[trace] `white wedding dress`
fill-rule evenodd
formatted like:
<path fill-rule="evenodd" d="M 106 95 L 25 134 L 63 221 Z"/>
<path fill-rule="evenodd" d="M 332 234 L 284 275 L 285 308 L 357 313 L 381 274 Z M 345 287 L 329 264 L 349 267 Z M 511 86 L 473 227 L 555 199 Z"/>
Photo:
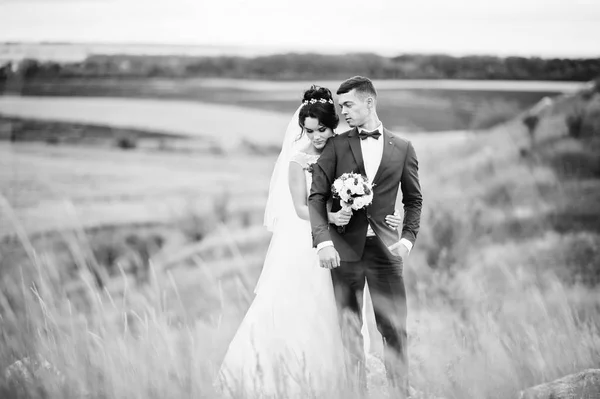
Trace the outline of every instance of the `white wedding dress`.
<path fill-rule="evenodd" d="M 287 209 L 280 206 L 278 219 L 256 290 L 256 295 L 229 347 L 219 372 L 219 388 L 224 395 L 258 398 L 327 397 L 327 392 L 334 391 L 340 380 L 344 367 L 342 345 L 330 271 L 319 266 L 318 256 L 312 245 L 310 222 L 299 218 L 291 205 L 291 195 Z M 318 160 L 318 155 L 295 152 L 289 159 L 305 167 Z M 307 193 L 311 184 L 311 173 L 305 170 Z"/>

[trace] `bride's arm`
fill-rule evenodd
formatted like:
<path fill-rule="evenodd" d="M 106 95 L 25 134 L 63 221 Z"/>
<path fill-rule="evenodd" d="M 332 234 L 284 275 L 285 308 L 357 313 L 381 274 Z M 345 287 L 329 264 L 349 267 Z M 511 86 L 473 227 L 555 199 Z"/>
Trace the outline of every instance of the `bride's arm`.
<path fill-rule="evenodd" d="M 308 193 L 306 189 L 306 176 L 301 165 L 295 162 L 290 162 L 289 175 L 289 184 L 293 202 L 294 203 L 294 207 L 298 217 L 305 220 L 309 220 L 308 205 L 307 201 Z M 328 222 L 336 224 L 340 223 L 338 217 L 339 212 L 331 212 L 332 202 L 331 200 L 327 202 L 327 210 Z"/>
<path fill-rule="evenodd" d="M 289 171 L 289 184 L 293 202 L 294 203 L 294 207 L 298 217 L 305 220 L 309 220 L 308 205 L 307 201 L 308 193 L 306 189 L 306 176 L 301 165 L 291 161 Z M 339 213 L 331 212 L 332 201 L 328 201 L 327 206 L 327 210 L 328 222 L 336 224 L 338 223 L 337 214 Z"/>
<path fill-rule="evenodd" d="M 295 162 L 290 162 L 289 167 L 289 186 L 295 210 L 298 217 L 304 220 L 309 220 L 309 217 L 307 199 L 308 195 L 306 185 L 306 178 L 305 173 L 301 165 Z"/>

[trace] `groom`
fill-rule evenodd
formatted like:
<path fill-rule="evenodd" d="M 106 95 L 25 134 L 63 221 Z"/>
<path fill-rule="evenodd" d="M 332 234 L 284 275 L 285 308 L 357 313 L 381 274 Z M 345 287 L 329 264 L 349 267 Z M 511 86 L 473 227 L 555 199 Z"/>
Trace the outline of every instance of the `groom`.
<path fill-rule="evenodd" d="M 358 373 L 358 383 L 361 390 L 366 390 L 365 361 L 359 325 L 349 329 L 342 319 L 349 314 L 360 321 L 362 292 L 366 281 L 370 290 L 378 329 L 384 339 L 384 353 L 387 378 L 391 389 L 401 396 L 408 396 L 407 334 L 406 329 L 407 306 L 403 274 L 403 265 L 414 243 L 419 229 L 422 200 L 415 150 L 410 142 L 387 130 L 379 119 L 376 111 L 377 94 L 372 82 L 368 78 L 357 76 L 343 82 L 337 92 L 342 114 L 352 129 L 329 139 L 313 171 L 313 179 L 309 200 L 309 210 L 314 245 L 317 249 L 321 266 L 331 269 L 336 301 L 340 312 L 344 344 L 350 357 L 347 365 L 353 373 Z M 331 211 L 338 212 L 337 225 L 345 225 L 344 233 L 339 233 L 337 227 L 328 223 L 327 202 L 332 196 L 331 186 L 335 179 L 346 172 L 357 172 L 366 176 L 374 184 L 372 205 L 348 215 L 343 213 L 338 199 L 334 199 Z M 385 216 L 394 213 L 399 187 L 404 207 L 404 219 L 401 233 L 385 224 Z"/>

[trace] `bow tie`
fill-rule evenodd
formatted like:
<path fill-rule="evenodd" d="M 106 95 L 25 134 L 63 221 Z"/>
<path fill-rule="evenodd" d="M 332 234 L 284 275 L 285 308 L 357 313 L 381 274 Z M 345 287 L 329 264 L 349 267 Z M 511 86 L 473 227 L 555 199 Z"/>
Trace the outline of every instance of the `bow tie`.
<path fill-rule="evenodd" d="M 380 130 L 376 130 L 372 132 L 361 131 L 359 134 L 359 138 L 360 136 L 361 140 L 364 140 L 370 137 L 377 140 L 381 135 L 382 134 L 378 131 Z"/>

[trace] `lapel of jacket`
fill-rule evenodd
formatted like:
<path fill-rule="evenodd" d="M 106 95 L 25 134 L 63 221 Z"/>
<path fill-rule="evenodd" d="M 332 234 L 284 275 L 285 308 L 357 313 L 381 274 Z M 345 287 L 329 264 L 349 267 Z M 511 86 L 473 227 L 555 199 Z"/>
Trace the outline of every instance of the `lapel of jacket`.
<path fill-rule="evenodd" d="M 377 183 L 386 167 L 390 157 L 394 150 L 395 144 L 395 140 L 393 135 L 391 135 L 389 131 L 384 127 L 381 139 L 385 140 L 383 141 L 383 150 L 381 162 L 375 176 L 373 180 L 373 184 Z M 360 143 L 359 146 L 360 149 Z"/>
<path fill-rule="evenodd" d="M 361 174 L 366 176 L 366 172 L 364 167 L 364 163 L 361 146 L 357 128 L 355 128 L 350 132 L 348 134 L 348 138 L 349 144 L 358 167 Z"/>

